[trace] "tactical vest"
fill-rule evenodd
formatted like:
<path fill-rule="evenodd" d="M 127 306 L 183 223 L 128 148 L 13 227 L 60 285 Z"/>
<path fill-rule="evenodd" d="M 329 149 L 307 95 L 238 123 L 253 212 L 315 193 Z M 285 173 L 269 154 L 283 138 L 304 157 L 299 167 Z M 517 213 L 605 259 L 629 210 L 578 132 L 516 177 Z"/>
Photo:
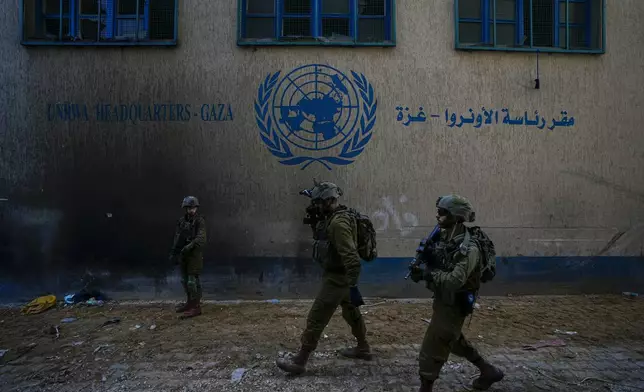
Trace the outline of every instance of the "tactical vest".
<path fill-rule="evenodd" d="M 440 269 L 447 271 L 452 271 L 455 265 L 455 256 L 459 253 L 466 257 L 469 251 L 471 244 L 469 232 L 465 231 L 465 233 L 457 235 L 449 241 L 439 240 L 435 247 L 435 253 Z M 466 291 L 475 292 L 479 290 L 480 286 L 481 265 L 480 259 L 475 268 L 466 281 L 464 286 L 457 291 Z"/>
<path fill-rule="evenodd" d="M 328 227 L 336 215 L 336 214 L 344 212 L 347 208 L 341 206 L 329 216 L 325 217 L 325 219 L 317 223 L 314 233 L 313 255 L 313 259 L 322 266 L 325 272 L 342 274 L 346 273 L 345 267 L 328 238 L 327 231 Z"/>

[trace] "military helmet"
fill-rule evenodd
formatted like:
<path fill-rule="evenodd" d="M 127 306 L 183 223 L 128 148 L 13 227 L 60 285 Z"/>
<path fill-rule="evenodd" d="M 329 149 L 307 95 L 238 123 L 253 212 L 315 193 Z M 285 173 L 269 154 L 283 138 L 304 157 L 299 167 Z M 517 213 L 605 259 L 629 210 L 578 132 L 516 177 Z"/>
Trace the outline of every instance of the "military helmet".
<path fill-rule="evenodd" d="M 471 204 L 467 199 L 461 196 L 454 194 L 443 196 L 439 197 L 436 203 L 437 208 L 441 208 L 447 210 L 451 214 L 457 217 L 461 217 L 464 221 L 469 222 L 474 222 L 475 218 L 475 213 Z"/>
<path fill-rule="evenodd" d="M 343 193 L 342 189 L 335 184 L 330 182 L 324 182 L 318 183 L 316 182 L 314 187 L 311 192 L 311 199 L 315 200 L 319 199 L 324 200 L 331 198 L 339 198 Z"/>
<path fill-rule="evenodd" d="M 193 196 L 188 196 L 183 199 L 181 207 L 183 208 L 188 207 L 199 207 L 199 202 L 197 198 Z"/>

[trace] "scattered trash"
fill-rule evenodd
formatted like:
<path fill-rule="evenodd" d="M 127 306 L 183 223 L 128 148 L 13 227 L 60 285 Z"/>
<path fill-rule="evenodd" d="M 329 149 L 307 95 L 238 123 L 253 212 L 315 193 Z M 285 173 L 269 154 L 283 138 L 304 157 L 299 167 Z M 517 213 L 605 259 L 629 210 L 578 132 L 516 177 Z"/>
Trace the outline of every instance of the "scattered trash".
<path fill-rule="evenodd" d="M 324 334 L 324 337 L 325 339 L 329 337 L 328 336 L 327 334 Z"/>
<path fill-rule="evenodd" d="M 74 347 L 82 345 L 84 342 L 85 341 L 76 341 L 78 342 L 74 342 L 73 341 L 72 346 L 74 346 Z"/>
<path fill-rule="evenodd" d="M 480 309 L 481 305 L 480 307 L 480 304 L 476 303 L 474 304 L 474 308 L 479 309 Z"/>
<path fill-rule="evenodd" d="M 65 296 L 66 303 L 70 304 L 74 304 L 83 303 L 91 306 L 99 303 L 102 305 L 104 302 L 109 300 L 109 297 L 97 290 L 91 290 L 82 289 L 78 293 Z M 69 298 L 69 302 L 67 301 Z"/>
<path fill-rule="evenodd" d="M 492 307 L 487 307 L 487 310 L 496 310 L 496 307 L 494 306 L 490 306 Z"/>
<path fill-rule="evenodd" d="M 58 339 L 60 335 L 59 327 L 53 325 L 49 327 L 47 332 L 51 335 L 56 335 L 54 339 Z"/>
<path fill-rule="evenodd" d="M 9 350 L 10 349 L 0 349 L 0 358 L 2 358 Z"/>
<path fill-rule="evenodd" d="M 638 293 L 632 292 L 623 292 L 622 295 L 628 298 L 636 298 L 640 295 Z"/>
<path fill-rule="evenodd" d="M 431 319 L 427 319 L 423 318 L 421 320 L 429 324 L 431 323 Z"/>
<path fill-rule="evenodd" d="M 77 320 L 76 318 L 71 317 L 69 318 L 65 318 L 61 320 L 61 323 L 71 323 Z"/>
<path fill-rule="evenodd" d="M 56 297 L 53 295 L 49 295 L 47 296 L 43 296 L 36 298 L 26 305 L 21 309 L 21 313 L 26 314 L 36 314 L 41 313 L 55 306 L 56 304 Z"/>
<path fill-rule="evenodd" d="M 385 304 L 388 302 L 386 301 L 383 301 L 379 302 L 371 304 L 362 305 L 361 307 L 371 307 L 383 304 Z"/>
<path fill-rule="evenodd" d="M 246 369 L 244 368 L 238 368 L 234 370 L 231 377 L 231 382 L 240 382 L 242 379 L 246 371 Z"/>
<path fill-rule="evenodd" d="M 136 325 L 135 326 L 130 328 L 131 331 L 137 330 L 141 328 L 141 325 L 138 324 Z"/>
<path fill-rule="evenodd" d="M 112 216 L 112 213 L 108 213 L 110 212 L 106 213 L 106 217 L 108 218 L 112 218 L 113 214 Z"/>
<path fill-rule="evenodd" d="M 531 345 L 524 345 L 523 348 L 525 350 L 536 350 L 540 348 L 551 347 L 561 347 L 566 346 L 566 344 L 563 340 L 557 339 L 558 340 L 544 341 L 540 341 Z"/>
<path fill-rule="evenodd" d="M 479 340 L 480 339 L 483 339 L 483 336 L 482 335 L 478 335 Z"/>
<path fill-rule="evenodd" d="M 103 300 L 96 300 L 96 298 L 92 297 L 86 301 L 86 304 L 90 306 L 103 306 L 104 302 Z"/>
<path fill-rule="evenodd" d="M 578 333 L 575 331 L 564 331 L 557 329 L 554 332 L 556 333 L 570 335 L 575 335 Z"/>
<path fill-rule="evenodd" d="M 156 329 L 157 326 L 154 324 L 152 325 L 151 325 L 149 329 L 152 330 Z"/>
<path fill-rule="evenodd" d="M 98 327 L 100 328 L 109 325 L 113 324 L 117 324 L 120 323 L 121 319 L 118 317 L 114 317 L 116 318 L 113 318 L 104 322 L 103 324 Z"/>
<path fill-rule="evenodd" d="M 106 348 L 110 346 L 111 345 L 107 344 L 105 345 L 101 345 L 96 348 L 93 353 L 95 354 L 97 353 L 104 348 Z"/>
<path fill-rule="evenodd" d="M 277 304 L 281 302 L 280 301 L 279 299 L 269 299 L 271 300 L 266 300 L 265 302 L 273 304 Z"/>
<path fill-rule="evenodd" d="M 129 367 L 129 365 L 123 364 L 112 364 L 109 369 L 112 370 L 118 370 L 123 371 L 128 369 Z"/>
<path fill-rule="evenodd" d="M 145 346 L 145 342 L 141 342 L 140 341 L 139 346 L 144 347 Z"/>

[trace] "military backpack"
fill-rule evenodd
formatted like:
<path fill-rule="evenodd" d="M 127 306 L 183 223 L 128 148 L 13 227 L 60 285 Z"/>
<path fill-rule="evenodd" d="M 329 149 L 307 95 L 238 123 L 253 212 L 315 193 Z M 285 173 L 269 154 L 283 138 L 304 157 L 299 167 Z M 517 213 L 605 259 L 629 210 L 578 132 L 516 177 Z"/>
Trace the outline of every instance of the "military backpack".
<path fill-rule="evenodd" d="M 482 266 L 481 281 L 484 283 L 493 280 L 496 274 L 496 254 L 494 244 L 484 231 L 478 226 L 467 227 L 467 229 L 470 235 L 470 239 L 477 245 L 481 255 Z"/>
<path fill-rule="evenodd" d="M 360 257 L 363 261 L 371 262 L 377 258 L 377 252 L 376 231 L 369 217 L 352 208 L 348 208 L 342 211 L 349 214 L 355 220 L 357 228 L 357 250 Z"/>

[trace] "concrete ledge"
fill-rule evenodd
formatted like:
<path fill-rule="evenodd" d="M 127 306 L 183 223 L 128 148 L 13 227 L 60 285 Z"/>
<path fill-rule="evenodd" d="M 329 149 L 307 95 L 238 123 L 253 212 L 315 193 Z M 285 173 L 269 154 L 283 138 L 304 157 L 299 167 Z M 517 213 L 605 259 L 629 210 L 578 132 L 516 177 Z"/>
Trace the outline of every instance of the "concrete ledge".
<path fill-rule="evenodd" d="M 482 288 L 481 295 L 507 295 L 603 293 L 626 291 L 644 291 L 644 257 L 501 257 L 497 259 L 497 278 Z M 127 300 L 174 299 L 183 297 L 178 270 L 171 266 L 156 268 L 111 268 L 107 266 L 92 266 L 88 275 L 88 266 L 79 266 L 73 270 L 60 270 L 44 275 L 7 273 L 0 267 L 0 303 L 25 301 L 46 293 L 55 293 L 61 300 L 63 295 L 77 291 L 89 282 L 91 288 L 100 290 L 116 299 Z M 202 278 L 205 300 L 226 300 L 243 299 L 247 300 L 309 298 L 315 297 L 321 275 L 320 268 L 309 259 L 285 258 L 249 257 L 207 261 Z M 364 296 L 386 298 L 425 298 L 432 295 L 423 285 L 404 280 L 410 258 L 380 258 L 370 263 L 364 263 L 359 285 Z M 40 279 L 29 279 L 30 276 L 40 276 Z"/>

